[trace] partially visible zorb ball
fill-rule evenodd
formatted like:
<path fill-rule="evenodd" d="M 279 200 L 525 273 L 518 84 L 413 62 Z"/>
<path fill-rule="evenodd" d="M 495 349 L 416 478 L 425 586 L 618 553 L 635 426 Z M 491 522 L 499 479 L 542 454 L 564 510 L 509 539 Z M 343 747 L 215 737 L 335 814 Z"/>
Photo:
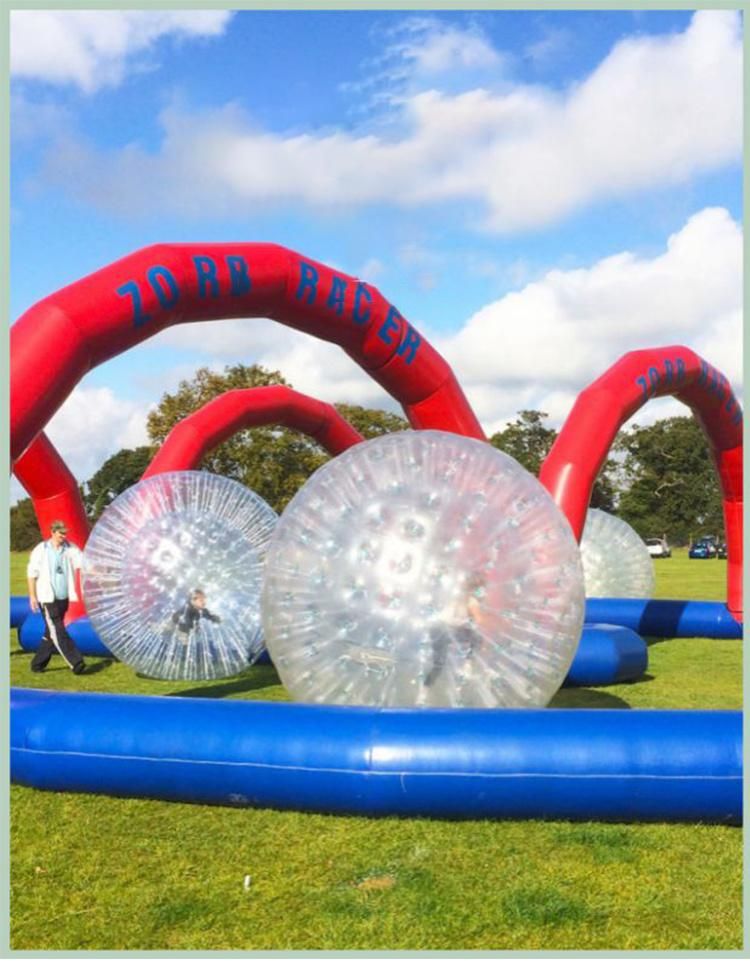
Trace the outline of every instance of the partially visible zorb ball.
<path fill-rule="evenodd" d="M 584 571 L 586 595 L 590 597 L 635 598 L 648 598 L 653 595 L 655 584 L 653 561 L 646 546 L 634 529 L 623 520 L 598 509 L 589 509 L 580 548 Z"/>
<path fill-rule="evenodd" d="M 513 459 L 483 442 L 443 432 L 409 431 L 381 437 L 356 446 L 315 472 L 283 512 L 269 548 L 263 597 L 263 620 L 268 649 L 284 684 L 295 698 L 310 702 L 394 706 L 537 706 L 546 704 L 562 683 L 575 652 L 582 628 L 584 594 L 579 549 L 567 522 L 545 489 Z"/>
<path fill-rule="evenodd" d="M 113 654 L 139 672 L 154 678 L 206 680 L 236 675 L 256 659 L 264 647 L 260 613 L 263 560 L 278 516 L 261 498 L 237 482 L 206 472 L 186 471 L 163 474 L 144 480 L 125 491 L 104 511 L 85 547 L 82 581 L 85 602 L 92 625 Z"/>

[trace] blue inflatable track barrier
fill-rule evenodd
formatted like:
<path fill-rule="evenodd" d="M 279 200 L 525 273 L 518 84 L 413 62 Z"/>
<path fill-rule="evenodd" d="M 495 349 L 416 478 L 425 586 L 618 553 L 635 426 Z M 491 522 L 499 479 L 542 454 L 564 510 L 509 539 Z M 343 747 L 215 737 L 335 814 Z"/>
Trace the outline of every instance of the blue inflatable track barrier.
<path fill-rule="evenodd" d="M 563 686 L 570 687 L 585 687 L 602 686 L 634 681 L 643 676 L 648 667 L 648 647 L 646 641 L 632 630 L 624 627 L 601 624 L 597 625 L 584 625 L 580 643 Z"/>
<path fill-rule="evenodd" d="M 10 596 L 10 627 L 11 629 L 20 627 L 24 621 L 31 613 L 31 608 L 28 596 Z"/>
<path fill-rule="evenodd" d="M 599 686 L 632 681 L 643 675 L 648 665 L 647 647 L 645 641 L 626 628 L 597 625 L 584 627 L 578 649 L 565 682 L 565 686 Z M 83 655 L 111 656 L 110 652 L 98 636 L 87 616 L 68 624 L 68 633 Z M 39 613 L 27 616 L 18 631 L 20 646 L 25 650 L 36 650 L 44 631 L 44 619 Z M 266 652 L 257 662 L 267 664 L 271 662 Z"/>
<path fill-rule="evenodd" d="M 111 657 L 112 655 L 92 626 L 88 617 L 82 617 L 68 624 L 66 628 L 69 635 L 82 654 L 96 656 Z M 45 629 L 45 622 L 41 613 L 27 615 L 18 629 L 18 639 L 22 650 L 33 651 L 38 647 Z"/>
<path fill-rule="evenodd" d="M 741 823 L 742 794 L 742 712 L 722 711 L 534 710 L 381 710 L 282 703 L 72 693 L 11 689 L 11 777 L 13 782 L 42 789 L 202 803 L 353 814 L 475 818 Z"/>
<path fill-rule="evenodd" d="M 720 639 L 741 639 L 743 635 L 743 625 L 735 620 L 724 603 L 708 601 L 607 598 L 588 598 L 586 602 L 585 623 L 590 624 L 611 624 L 626 627 L 644 636 L 667 638 L 683 638 L 702 637 Z"/>

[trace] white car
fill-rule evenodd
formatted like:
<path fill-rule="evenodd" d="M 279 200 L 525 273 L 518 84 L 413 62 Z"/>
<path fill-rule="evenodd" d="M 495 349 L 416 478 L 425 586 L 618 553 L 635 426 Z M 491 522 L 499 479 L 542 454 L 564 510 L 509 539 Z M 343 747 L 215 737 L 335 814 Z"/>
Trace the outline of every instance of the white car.
<path fill-rule="evenodd" d="M 649 553 L 652 558 L 666 558 L 671 557 L 671 550 L 669 547 L 665 538 L 650 538 L 645 540 L 646 546 Z"/>

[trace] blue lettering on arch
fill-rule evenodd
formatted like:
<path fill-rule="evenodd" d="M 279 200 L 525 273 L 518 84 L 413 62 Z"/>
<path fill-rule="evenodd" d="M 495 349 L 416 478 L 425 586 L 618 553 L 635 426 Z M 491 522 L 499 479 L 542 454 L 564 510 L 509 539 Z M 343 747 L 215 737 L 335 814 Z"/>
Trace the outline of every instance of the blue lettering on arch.
<path fill-rule="evenodd" d="M 216 262 L 211 258 L 207 256 L 202 256 L 194 255 L 193 260 L 197 275 L 197 283 L 199 296 L 205 298 L 207 295 L 207 290 L 210 290 L 210 295 L 215 298 L 219 296 L 219 286 Z"/>
<path fill-rule="evenodd" d="M 648 400 L 648 385 L 645 376 L 638 376 L 636 379 L 636 383 L 642 387 L 643 391 L 643 399 L 644 401 Z"/>
<path fill-rule="evenodd" d="M 673 365 L 671 359 L 665 359 L 664 363 L 665 375 L 665 385 L 670 386 L 673 379 Z"/>
<path fill-rule="evenodd" d="M 681 358 L 676 358 L 677 372 L 677 379 L 678 383 L 684 381 L 685 377 L 685 361 Z"/>
<path fill-rule="evenodd" d="M 302 300 L 307 292 L 306 300 L 309 306 L 313 303 L 316 297 L 317 285 L 319 278 L 319 271 L 311 264 L 300 260 L 300 282 L 296 294 L 296 300 Z"/>
<path fill-rule="evenodd" d="M 391 344 L 397 339 L 398 333 L 403 325 L 403 319 L 397 309 L 391 305 L 385 320 L 378 332 L 378 337 L 386 343 Z"/>
<path fill-rule="evenodd" d="M 369 305 L 372 303 L 372 297 L 364 283 L 358 282 L 356 288 L 352 317 L 355 323 L 362 325 L 366 324 L 370 318 L 371 314 L 371 306 L 362 308 L 361 303 L 363 296 Z"/>
<path fill-rule="evenodd" d="M 179 288 L 177 282 L 169 269 L 164 266 L 157 266 L 150 267 L 147 273 L 147 280 L 152 287 L 159 303 L 163 309 L 170 309 L 175 306 L 179 299 Z"/>
<path fill-rule="evenodd" d="M 659 372 L 657 368 L 652 366 L 648 368 L 648 373 L 651 385 L 651 390 L 652 394 L 655 394 L 657 390 L 659 384 L 660 378 Z"/>
<path fill-rule="evenodd" d="M 231 289 L 231 294 L 235 296 L 243 295 L 251 291 L 252 285 L 247 262 L 244 257 L 233 255 L 226 255 L 226 262 L 230 273 Z"/>
<path fill-rule="evenodd" d="M 133 306 L 133 320 L 132 324 L 133 328 L 143 327 L 152 317 L 143 311 L 142 300 L 138 284 L 132 280 L 125 283 L 114 291 L 117 295 L 131 298 Z"/>
<path fill-rule="evenodd" d="M 422 338 L 418 332 L 410 325 L 408 325 L 405 337 L 397 350 L 397 354 L 403 357 L 407 365 L 411 364 L 421 343 Z M 408 356 L 405 355 L 408 350 Z"/>
<path fill-rule="evenodd" d="M 700 369 L 701 367 L 700 375 L 698 379 L 698 384 L 705 387 L 707 382 L 708 372 L 708 365 L 706 361 L 700 358 Z"/>
<path fill-rule="evenodd" d="M 347 283 L 344 279 L 338 276 L 333 276 L 331 288 L 326 303 L 327 307 L 334 309 L 337 315 L 342 315 L 344 311 L 344 306 Z"/>

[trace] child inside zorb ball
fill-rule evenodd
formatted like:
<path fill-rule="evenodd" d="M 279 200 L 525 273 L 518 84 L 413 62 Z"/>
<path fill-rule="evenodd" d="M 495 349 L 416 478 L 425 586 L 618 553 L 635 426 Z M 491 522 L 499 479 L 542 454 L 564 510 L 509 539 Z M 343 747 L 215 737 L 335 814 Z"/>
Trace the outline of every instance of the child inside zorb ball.
<path fill-rule="evenodd" d="M 186 471 L 153 476 L 128 489 L 107 508 L 91 534 L 84 553 L 83 584 L 86 604 L 93 626 L 115 656 L 146 676 L 164 679 L 205 680 L 236 675 L 257 659 L 265 646 L 259 612 L 264 555 L 278 517 L 262 499 L 237 482 L 205 472 Z"/>
<path fill-rule="evenodd" d="M 577 647 L 583 622 L 583 576 L 578 546 L 567 521 L 545 489 L 518 463 L 486 443 L 444 432 L 408 431 L 377 438 L 354 447 L 316 471 L 283 512 L 267 555 L 262 618 L 269 652 L 287 689 L 299 700 L 327 703 L 397 706 L 469 707 L 536 706 L 546 704 L 562 683 Z"/>
<path fill-rule="evenodd" d="M 201 589 L 192 589 L 187 602 L 173 614 L 172 621 L 176 626 L 182 642 L 187 643 L 191 632 L 203 619 L 216 623 L 221 623 L 221 617 L 211 612 L 206 606 L 206 593 Z"/>

